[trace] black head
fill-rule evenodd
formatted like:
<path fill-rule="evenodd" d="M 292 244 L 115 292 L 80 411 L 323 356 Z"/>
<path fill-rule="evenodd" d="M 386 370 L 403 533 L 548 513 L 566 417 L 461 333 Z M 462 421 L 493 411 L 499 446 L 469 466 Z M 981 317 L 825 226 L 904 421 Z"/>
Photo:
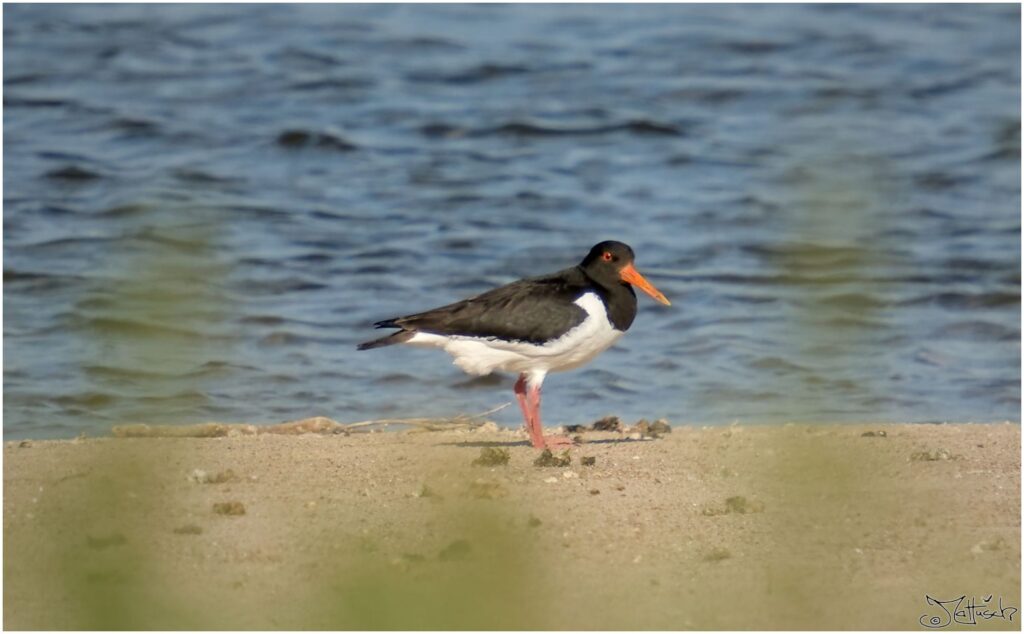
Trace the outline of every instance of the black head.
<path fill-rule="evenodd" d="M 633 266 L 635 256 L 632 248 L 622 242 L 612 241 L 604 241 L 594 246 L 580 264 L 589 277 L 603 286 L 610 288 L 615 284 L 633 284 L 663 304 L 670 305 L 669 300 L 643 277 Z"/>
<path fill-rule="evenodd" d="M 613 241 L 605 241 L 594 245 L 581 263 L 581 265 L 593 279 L 603 281 L 610 281 L 619 279 L 619 271 L 625 266 L 634 262 L 635 255 L 631 247 L 621 242 Z"/>

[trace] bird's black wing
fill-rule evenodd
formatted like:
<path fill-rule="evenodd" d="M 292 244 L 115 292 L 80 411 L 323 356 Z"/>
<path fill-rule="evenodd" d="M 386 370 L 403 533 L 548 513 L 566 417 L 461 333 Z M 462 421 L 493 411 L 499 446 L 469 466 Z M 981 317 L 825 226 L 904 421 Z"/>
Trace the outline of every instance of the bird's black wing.
<path fill-rule="evenodd" d="M 587 316 L 587 312 L 573 302 L 586 291 L 592 290 L 589 279 L 575 267 L 555 274 L 521 280 L 462 301 L 428 311 L 378 323 L 378 327 L 396 327 L 408 331 L 420 331 L 432 334 L 489 337 L 540 344 L 558 337 L 582 323 Z"/>

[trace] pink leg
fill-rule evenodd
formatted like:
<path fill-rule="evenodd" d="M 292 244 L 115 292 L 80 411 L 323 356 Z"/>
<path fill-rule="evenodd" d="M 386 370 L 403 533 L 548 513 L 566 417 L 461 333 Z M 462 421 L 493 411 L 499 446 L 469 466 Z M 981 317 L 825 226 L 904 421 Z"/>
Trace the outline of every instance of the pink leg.
<path fill-rule="evenodd" d="M 524 416 L 524 420 L 527 431 L 530 436 L 532 446 L 539 449 L 544 447 L 544 442 L 538 416 L 535 425 L 534 421 L 532 400 L 527 394 L 526 380 L 527 378 L 525 374 L 520 374 L 514 389 L 516 396 Z M 539 389 L 538 392 L 538 401 L 537 405 L 539 410 Z M 530 393 L 534 391 L 531 388 Z"/>
<path fill-rule="evenodd" d="M 539 448 L 558 449 L 571 447 L 576 444 L 573 440 L 565 436 L 543 436 L 542 425 L 540 415 L 541 393 L 541 389 L 540 385 L 530 386 L 527 396 L 527 404 L 530 410 L 533 427 L 536 431 L 536 437 L 531 433 L 534 448 Z"/>

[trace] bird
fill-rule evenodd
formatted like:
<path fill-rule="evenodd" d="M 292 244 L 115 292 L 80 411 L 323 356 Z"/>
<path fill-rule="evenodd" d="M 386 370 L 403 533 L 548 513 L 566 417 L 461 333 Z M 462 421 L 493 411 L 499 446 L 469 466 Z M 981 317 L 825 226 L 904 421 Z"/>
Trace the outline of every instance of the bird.
<path fill-rule="evenodd" d="M 635 254 L 631 247 L 619 241 L 604 241 L 594 245 L 579 264 L 550 274 L 522 279 L 463 300 L 423 312 L 376 322 L 374 327 L 399 329 L 389 335 L 359 344 L 357 350 L 368 350 L 397 344 L 441 348 L 454 357 L 453 363 L 467 373 L 482 376 L 497 371 L 519 373 L 514 390 L 532 446 L 538 449 L 559 449 L 571 446 L 575 443 L 565 436 L 543 434 L 540 415 L 541 388 L 547 373 L 570 370 L 582 366 L 615 343 L 633 323 L 638 308 L 634 285 L 667 307 L 671 302 L 634 267 Z"/>

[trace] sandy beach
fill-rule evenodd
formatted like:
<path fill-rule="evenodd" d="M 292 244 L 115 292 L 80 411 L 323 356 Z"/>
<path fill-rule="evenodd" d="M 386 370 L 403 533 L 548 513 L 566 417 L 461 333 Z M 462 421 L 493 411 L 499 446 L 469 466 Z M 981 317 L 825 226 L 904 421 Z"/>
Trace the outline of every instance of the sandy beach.
<path fill-rule="evenodd" d="M 972 597 L 1004 612 L 960 629 L 1020 629 L 1020 427 L 1016 424 L 868 425 L 679 427 L 657 439 L 636 439 L 613 432 L 588 432 L 566 466 L 534 466 L 537 455 L 519 431 L 502 430 L 201 438 L 121 438 L 7 442 L 4 449 L 4 626 L 8 629 L 790 629 L 919 629 L 925 621 L 944 626 L 946 608 L 925 601 Z"/>

